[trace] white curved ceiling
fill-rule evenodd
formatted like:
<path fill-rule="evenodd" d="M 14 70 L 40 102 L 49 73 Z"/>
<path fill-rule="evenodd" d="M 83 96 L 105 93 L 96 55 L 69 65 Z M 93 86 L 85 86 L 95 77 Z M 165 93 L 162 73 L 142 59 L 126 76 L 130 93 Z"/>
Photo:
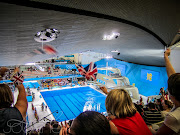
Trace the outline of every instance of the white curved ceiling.
<path fill-rule="evenodd" d="M 74 53 L 78 53 L 89 50 L 102 53 L 111 54 L 115 58 L 126 61 L 141 64 L 159 66 L 164 66 L 163 52 L 166 44 L 169 44 L 177 32 L 180 27 L 180 15 L 177 14 L 179 1 L 172 2 L 170 1 L 162 3 L 162 0 L 155 3 L 151 2 L 142 3 L 144 2 L 141 0 L 137 0 L 132 3 L 116 1 L 112 3 L 108 3 L 107 0 L 103 0 L 96 2 L 83 1 L 83 2 L 75 1 L 78 3 L 73 4 L 74 1 L 67 0 L 67 1 L 57 3 L 57 0 L 51 1 L 36 1 L 30 1 L 27 3 L 14 2 L 8 1 L 8 3 L 0 3 L 0 30 L 1 28 L 0 37 L 0 65 L 11 65 L 24 64 L 30 62 L 34 62 L 52 57 L 49 55 L 40 55 L 32 56 L 28 54 L 42 45 L 33 39 L 36 33 L 46 28 L 54 28 L 60 30 L 60 35 L 56 40 L 48 43 L 56 48 L 58 52 L 57 56 L 61 56 Z M 102 40 L 104 34 L 110 34 L 113 32 L 120 32 L 120 37 L 114 40 L 108 41 Z M 115 53 L 111 53 L 112 50 L 116 50 L 120 51 L 120 56 Z M 166 10 L 168 5 L 168 11 Z"/>

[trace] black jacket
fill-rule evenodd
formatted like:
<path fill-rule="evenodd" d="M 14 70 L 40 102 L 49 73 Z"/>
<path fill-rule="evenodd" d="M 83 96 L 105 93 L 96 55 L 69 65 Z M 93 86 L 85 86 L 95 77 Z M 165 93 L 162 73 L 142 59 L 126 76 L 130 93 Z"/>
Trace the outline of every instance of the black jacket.
<path fill-rule="evenodd" d="M 7 135 L 15 135 L 13 134 L 24 135 L 25 133 L 25 121 L 24 123 L 23 118 L 21 114 L 17 108 L 15 107 L 9 107 L 11 108 L 6 108 L 0 109 L 0 133 L 3 133 Z"/>

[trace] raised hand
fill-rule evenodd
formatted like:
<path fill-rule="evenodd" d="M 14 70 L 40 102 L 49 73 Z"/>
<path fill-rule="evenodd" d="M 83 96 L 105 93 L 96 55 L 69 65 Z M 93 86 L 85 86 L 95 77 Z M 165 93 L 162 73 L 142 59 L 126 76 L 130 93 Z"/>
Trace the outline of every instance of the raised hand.
<path fill-rule="evenodd" d="M 164 56 L 169 56 L 171 52 L 171 49 L 170 48 L 166 48 L 168 49 L 164 52 Z"/>
<path fill-rule="evenodd" d="M 104 86 L 100 87 L 99 88 L 106 94 L 108 94 L 107 88 Z"/>
<path fill-rule="evenodd" d="M 166 48 L 168 49 L 164 52 L 164 57 L 165 61 L 166 69 L 168 77 L 169 77 L 173 74 L 176 73 L 176 72 L 173 67 L 168 57 L 169 56 L 171 52 L 170 48 Z"/>
<path fill-rule="evenodd" d="M 5 67 L 1 67 L 0 70 L 0 80 L 2 80 L 4 75 L 5 75 L 5 74 L 9 69 Z"/>
<path fill-rule="evenodd" d="M 19 68 L 17 67 L 16 66 L 14 70 L 15 74 L 17 72 L 19 72 Z"/>
<path fill-rule="evenodd" d="M 59 135 L 68 135 L 67 131 L 69 127 L 69 126 L 65 120 L 65 126 L 61 121 L 61 127 L 62 125 Z"/>

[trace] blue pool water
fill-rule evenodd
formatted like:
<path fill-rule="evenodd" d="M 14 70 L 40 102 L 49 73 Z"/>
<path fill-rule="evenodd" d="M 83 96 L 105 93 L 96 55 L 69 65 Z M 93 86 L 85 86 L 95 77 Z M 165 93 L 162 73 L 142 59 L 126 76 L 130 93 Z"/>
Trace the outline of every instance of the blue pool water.
<path fill-rule="evenodd" d="M 52 112 L 58 110 L 58 113 L 53 113 L 53 115 L 57 121 L 61 122 L 62 121 L 73 119 L 79 115 L 82 112 L 86 110 L 92 110 L 100 112 L 104 112 L 106 111 L 105 106 L 105 95 L 104 95 L 89 87 L 80 87 L 76 88 L 73 88 L 60 90 L 50 91 L 41 92 L 42 95 L 47 104 L 51 111 Z"/>

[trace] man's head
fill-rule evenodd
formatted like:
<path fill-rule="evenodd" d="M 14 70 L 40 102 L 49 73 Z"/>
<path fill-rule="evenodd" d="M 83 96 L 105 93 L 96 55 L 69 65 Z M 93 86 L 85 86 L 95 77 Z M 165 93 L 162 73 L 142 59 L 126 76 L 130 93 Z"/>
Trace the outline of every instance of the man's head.
<path fill-rule="evenodd" d="M 175 97 L 176 100 L 180 102 L 180 73 L 176 73 L 172 75 L 171 75 L 168 80 L 168 91 L 170 94 L 170 99 L 172 95 L 174 97 Z"/>

